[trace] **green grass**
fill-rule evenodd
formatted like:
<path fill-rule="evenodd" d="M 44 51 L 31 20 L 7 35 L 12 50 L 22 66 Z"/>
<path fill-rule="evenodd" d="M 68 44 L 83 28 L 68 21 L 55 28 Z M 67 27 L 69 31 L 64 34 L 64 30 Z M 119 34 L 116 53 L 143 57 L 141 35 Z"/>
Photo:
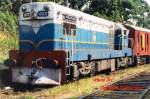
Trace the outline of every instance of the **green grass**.
<path fill-rule="evenodd" d="M 19 99 L 37 99 L 33 96 L 29 96 L 28 94 L 28 96 L 24 96 Z"/>
<path fill-rule="evenodd" d="M 8 56 L 9 50 L 14 49 L 16 49 L 18 44 L 18 41 L 17 36 L 15 37 L 10 36 L 8 33 L 0 32 L 0 63 L 3 63 L 4 60 L 8 58 Z"/>
<path fill-rule="evenodd" d="M 18 23 L 16 15 L 13 14 L 13 13 L 6 10 L 7 11 L 0 11 L 0 63 L 4 63 L 3 62 L 7 57 L 8 59 L 8 53 L 10 49 L 13 49 L 17 48 L 18 37 L 17 34 L 18 36 L 17 31 L 17 23 Z"/>
<path fill-rule="evenodd" d="M 9 35 L 14 36 L 15 36 L 15 33 L 17 33 L 17 25 L 18 21 L 17 20 L 17 16 L 12 13 L 8 11 L 4 11 L 6 12 L 2 11 L 4 12 L 0 11 L 0 31 L 2 31 L 9 34 Z"/>

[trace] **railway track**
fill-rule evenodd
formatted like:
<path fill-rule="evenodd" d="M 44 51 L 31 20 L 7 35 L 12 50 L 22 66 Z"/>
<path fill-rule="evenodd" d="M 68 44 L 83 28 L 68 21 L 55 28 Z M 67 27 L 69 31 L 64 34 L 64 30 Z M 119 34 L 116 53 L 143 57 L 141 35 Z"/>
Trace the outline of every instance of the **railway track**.
<path fill-rule="evenodd" d="M 118 82 L 114 83 L 113 84 L 101 87 L 93 93 L 90 94 L 84 97 L 80 98 L 81 99 L 150 99 L 150 72 L 144 72 L 146 73 L 142 73 L 133 77 L 129 77 L 128 79 L 124 79 Z"/>

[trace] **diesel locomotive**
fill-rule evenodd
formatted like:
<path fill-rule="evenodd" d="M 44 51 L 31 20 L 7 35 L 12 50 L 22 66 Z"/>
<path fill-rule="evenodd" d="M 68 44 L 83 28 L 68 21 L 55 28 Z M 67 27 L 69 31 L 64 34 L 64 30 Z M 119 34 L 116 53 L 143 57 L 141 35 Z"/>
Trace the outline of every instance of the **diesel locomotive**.
<path fill-rule="evenodd" d="M 5 65 L 9 66 L 11 71 L 11 78 L 13 83 L 17 83 L 39 85 L 60 85 L 70 80 L 75 80 L 82 76 L 93 75 L 103 70 L 109 70 L 114 71 L 121 67 L 126 67 L 138 62 L 139 63 L 148 62 L 150 53 L 150 48 L 148 48 L 150 44 L 149 40 L 150 38 L 150 30 L 137 27 L 129 25 L 124 25 L 120 23 L 117 23 L 100 18 L 78 11 L 69 8 L 50 2 L 34 2 L 30 3 L 24 4 L 20 7 L 19 16 L 19 50 L 9 50 L 9 59 L 5 60 Z M 142 54 L 138 52 L 143 50 Z M 138 34 L 140 37 L 136 38 Z"/>

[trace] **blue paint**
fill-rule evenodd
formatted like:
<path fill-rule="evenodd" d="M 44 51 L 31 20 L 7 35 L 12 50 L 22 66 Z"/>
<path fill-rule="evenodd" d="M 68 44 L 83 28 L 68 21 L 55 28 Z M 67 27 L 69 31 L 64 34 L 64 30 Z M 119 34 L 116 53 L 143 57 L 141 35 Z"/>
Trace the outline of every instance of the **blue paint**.
<path fill-rule="evenodd" d="M 121 57 L 126 56 L 124 55 L 131 56 L 132 54 L 132 50 L 129 48 L 127 48 L 128 40 L 128 38 L 122 38 L 123 44 L 126 44 L 124 48 L 121 50 L 115 50 L 108 44 L 109 40 L 109 34 L 100 32 L 96 32 L 96 41 L 94 42 L 93 37 L 93 32 L 95 32 L 96 31 L 91 31 L 79 28 L 77 28 L 76 32 L 77 30 L 76 36 L 71 38 L 71 36 L 65 36 L 63 33 L 63 29 L 62 25 L 56 24 L 54 24 L 50 23 L 52 24 L 47 24 L 41 27 L 40 28 L 38 32 L 37 31 L 37 35 L 32 28 L 32 26 L 20 25 L 20 40 L 28 40 L 32 41 L 36 46 L 40 41 L 45 40 L 51 39 L 51 40 L 55 39 L 60 40 L 71 40 L 78 41 L 73 43 L 73 44 L 77 45 L 73 47 L 77 48 L 76 49 L 72 56 L 70 53 L 70 58 L 74 61 L 87 60 L 88 57 L 86 56 L 91 55 L 92 57 L 92 59 L 104 59 L 108 58 Z M 20 50 L 27 51 L 33 50 L 42 51 L 48 51 L 65 49 L 69 49 L 71 54 L 72 42 L 67 42 L 67 47 L 65 42 L 57 41 L 49 41 L 47 42 L 41 43 L 36 49 L 29 43 L 20 43 Z M 112 39 L 113 41 L 111 42 L 114 42 L 114 39 Z M 102 44 L 98 44 L 99 43 L 101 43 Z M 90 43 L 93 42 L 92 44 Z M 95 43 L 97 43 L 97 44 L 94 44 Z"/>

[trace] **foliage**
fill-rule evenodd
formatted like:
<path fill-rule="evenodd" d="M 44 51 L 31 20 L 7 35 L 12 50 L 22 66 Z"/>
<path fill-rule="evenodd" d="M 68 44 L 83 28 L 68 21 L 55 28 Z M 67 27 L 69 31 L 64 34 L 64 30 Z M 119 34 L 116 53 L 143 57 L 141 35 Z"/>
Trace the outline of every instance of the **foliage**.
<path fill-rule="evenodd" d="M 12 33 L 16 33 L 17 32 L 16 28 L 17 30 L 17 18 L 14 14 L 7 11 L 4 12 L 0 11 L 0 31 L 7 32 L 5 33 L 10 33 L 12 36 L 13 34 Z"/>
<path fill-rule="evenodd" d="M 140 0 L 92 0 L 92 2 L 89 8 L 86 12 L 92 14 L 97 15 L 95 16 L 101 17 L 117 22 L 127 22 L 129 18 L 130 19 L 132 18 L 138 21 L 137 24 L 137 25 L 142 26 L 142 24 L 144 24 L 144 27 L 147 27 L 148 25 L 149 24 L 145 21 L 145 23 L 142 22 L 144 21 L 142 20 L 146 20 L 143 17 L 148 18 L 143 15 L 145 13 L 150 13 L 149 10 L 150 7 L 149 7 L 147 3 Z M 140 16 L 140 17 L 138 16 L 139 14 Z"/>
<path fill-rule="evenodd" d="M 1 45 L 0 50 L 0 62 L 2 62 L 4 60 L 8 57 L 8 51 L 13 48 L 17 48 L 17 40 L 18 42 L 17 30 L 18 26 L 17 28 L 18 23 L 16 14 L 12 11 L 13 2 L 12 4 L 11 0 L 1 0 L 0 3 L 0 47 Z"/>
<path fill-rule="evenodd" d="M 100 17 L 117 22 L 127 22 L 129 18 L 130 19 L 133 19 L 137 21 L 137 24 L 138 26 L 149 27 L 149 21 L 146 21 L 150 19 L 149 18 L 148 16 L 144 17 L 144 12 L 148 13 L 149 16 L 150 14 L 150 8 L 146 2 L 142 0 L 32 0 L 34 2 L 43 2 L 50 1 L 65 5 L 67 5 L 66 2 L 67 1 L 69 2 L 69 7 L 71 8 L 80 10 L 85 3 L 86 5 L 86 2 L 91 1 L 89 8 L 84 12 L 95 15 L 99 17 Z M 4 2 L 0 4 L 1 5 L 5 6 L 3 7 L 1 8 L 5 9 L 4 7 L 8 7 L 7 8 L 13 12 L 13 13 L 18 14 L 18 10 L 21 4 L 26 2 L 32 1 L 30 0 L 1 0 Z M 12 7 L 13 5 L 13 9 Z"/>
<path fill-rule="evenodd" d="M 1 32 L 0 33 L 0 47 L 1 45 L 0 50 L 0 62 L 3 62 L 8 56 L 8 52 L 10 49 L 14 49 L 18 47 L 17 46 L 18 42 L 17 43 L 18 39 L 17 41 L 18 37 L 17 39 L 18 36 L 16 34 L 12 36 L 11 37 L 9 33 Z"/>
<path fill-rule="evenodd" d="M 75 9 L 79 10 L 87 3 L 85 2 L 91 1 L 90 4 L 90 5 L 87 10 L 83 11 L 85 12 L 96 16 L 110 20 L 117 22 L 119 22 L 133 24 L 143 27 L 150 28 L 150 18 L 149 20 L 150 13 L 150 8 L 148 4 L 143 0 L 69 0 L 68 1 L 69 3 L 69 7 Z M 59 3 L 57 2 L 62 2 L 62 4 L 66 5 L 65 2 L 66 0 L 33 0 L 36 1 L 51 1 Z M 132 22 L 128 22 L 129 20 L 130 19 L 134 19 L 132 20 L 137 21 L 136 23 Z M 144 16 L 144 13 L 147 13 L 149 16 Z"/>

